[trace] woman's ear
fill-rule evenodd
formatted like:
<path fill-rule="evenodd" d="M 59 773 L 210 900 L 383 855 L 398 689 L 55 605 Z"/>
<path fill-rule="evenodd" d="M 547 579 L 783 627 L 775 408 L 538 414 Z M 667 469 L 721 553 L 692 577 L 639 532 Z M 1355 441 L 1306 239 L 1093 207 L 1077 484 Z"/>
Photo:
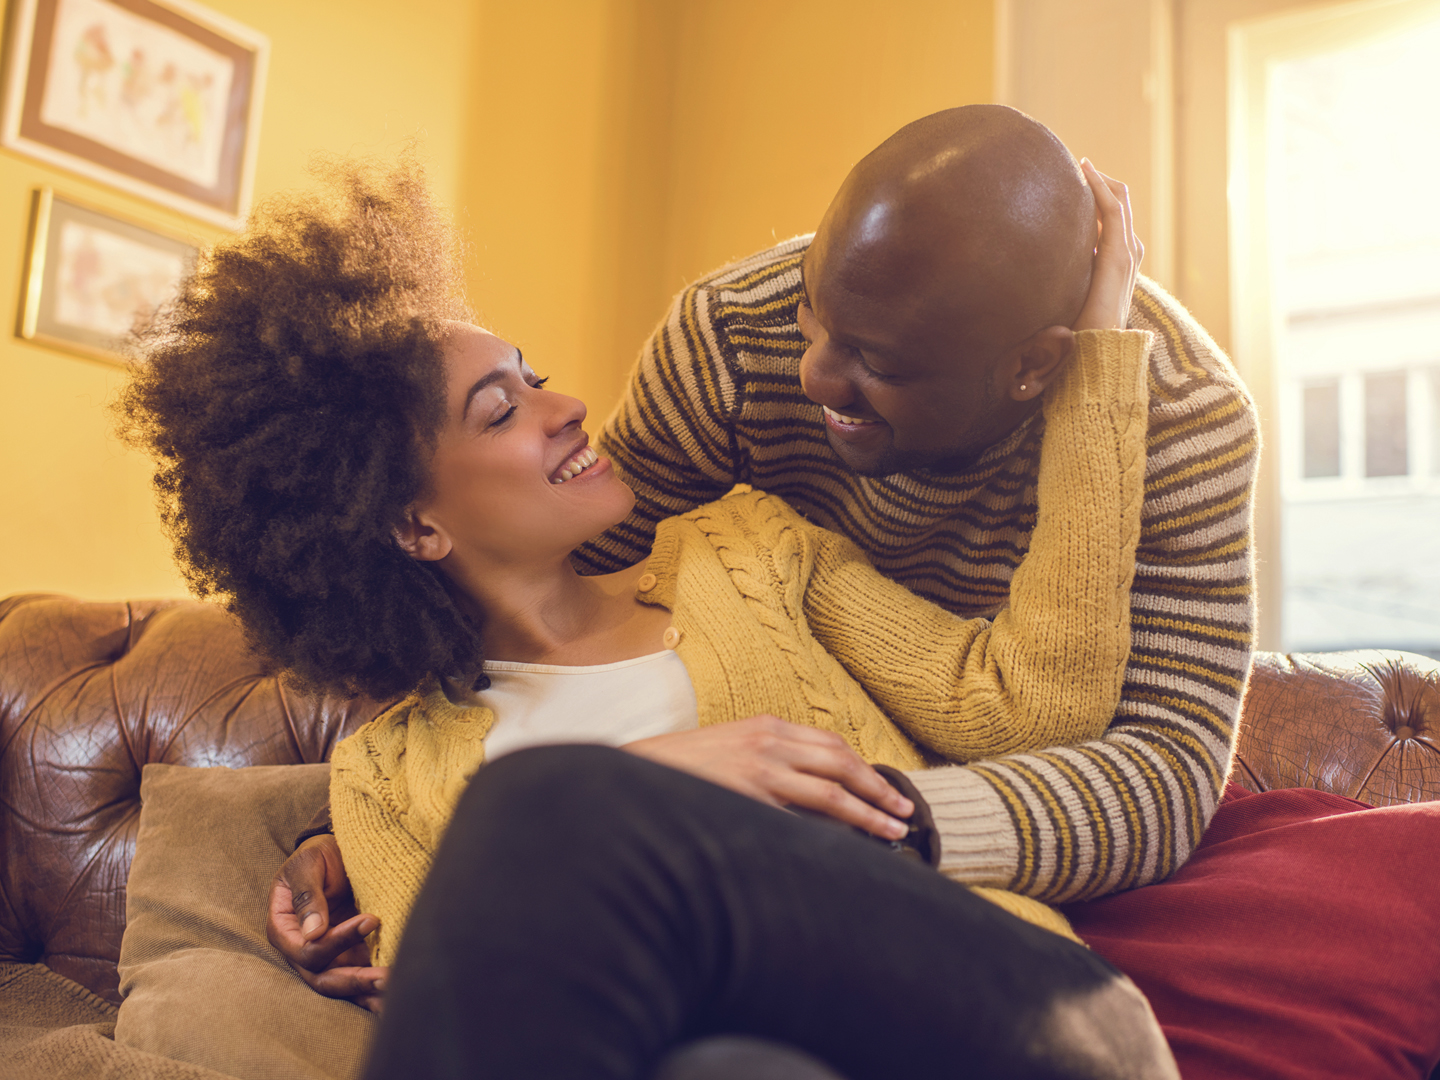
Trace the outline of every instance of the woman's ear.
<path fill-rule="evenodd" d="M 1068 327 L 1056 325 L 1044 328 L 1011 350 L 1002 369 L 1002 392 L 1010 399 L 1021 402 L 1032 400 L 1040 396 L 1059 374 L 1074 353 L 1074 332 Z"/>
<path fill-rule="evenodd" d="M 437 561 L 446 557 L 454 547 L 447 534 L 429 519 L 427 514 L 412 508 L 406 512 L 404 519 L 394 529 L 395 540 L 400 548 L 410 557 L 419 561 Z"/>

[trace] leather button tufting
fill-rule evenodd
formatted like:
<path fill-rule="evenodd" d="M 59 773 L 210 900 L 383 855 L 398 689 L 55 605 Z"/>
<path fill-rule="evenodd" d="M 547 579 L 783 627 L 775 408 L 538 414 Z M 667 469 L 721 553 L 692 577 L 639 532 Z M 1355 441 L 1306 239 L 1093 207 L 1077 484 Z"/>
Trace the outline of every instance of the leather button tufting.
<path fill-rule="evenodd" d="M 119 1004 L 117 961 L 126 912 L 125 886 L 136 835 L 141 768 L 150 762 L 192 766 L 285 765 L 326 760 L 336 741 L 382 710 L 384 702 L 292 694 L 254 657 L 235 622 L 217 605 L 181 601 L 88 603 L 37 594 L 0 600 L 0 789 L 4 803 L 0 840 L 0 960 L 40 961 L 111 1003 Z"/>
<path fill-rule="evenodd" d="M 1305 654 L 1256 653 L 1248 683 L 1236 755 L 1236 779 L 1251 791 L 1304 787 L 1330 791 L 1377 806 L 1435 798 L 1440 791 L 1440 754 L 1430 750 L 1429 737 L 1440 719 L 1440 662 L 1418 655 L 1388 650 Z"/>
<path fill-rule="evenodd" d="M 673 626 L 665 630 L 661 641 L 666 649 L 675 649 L 682 637 L 681 632 Z"/>
<path fill-rule="evenodd" d="M 645 573 L 637 580 L 636 585 L 637 591 L 644 593 L 653 590 L 657 583 L 657 577 L 652 573 Z"/>

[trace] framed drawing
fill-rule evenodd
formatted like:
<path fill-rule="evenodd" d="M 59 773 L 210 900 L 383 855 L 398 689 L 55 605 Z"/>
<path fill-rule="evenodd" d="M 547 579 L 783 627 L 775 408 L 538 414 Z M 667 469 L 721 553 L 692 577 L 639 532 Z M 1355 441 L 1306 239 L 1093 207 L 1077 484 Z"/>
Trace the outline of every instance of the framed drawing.
<path fill-rule="evenodd" d="M 16 0 L 0 139 L 1 145 L 229 228 L 238 227 L 248 210 L 269 44 L 266 37 L 188 0 Z"/>
<path fill-rule="evenodd" d="M 127 362 L 121 348 L 127 335 L 173 297 L 182 278 L 194 267 L 199 250 L 193 245 L 56 196 L 50 188 L 41 188 L 34 195 L 24 289 L 18 329 L 19 337 L 89 357 L 117 363 Z"/>

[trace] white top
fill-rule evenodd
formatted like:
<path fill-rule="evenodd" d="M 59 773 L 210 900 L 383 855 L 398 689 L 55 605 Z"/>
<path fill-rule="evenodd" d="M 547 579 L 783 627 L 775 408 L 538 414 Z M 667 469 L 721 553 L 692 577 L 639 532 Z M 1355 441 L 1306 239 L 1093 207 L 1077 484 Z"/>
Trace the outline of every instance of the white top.
<path fill-rule="evenodd" d="M 669 650 L 610 664 L 587 666 L 559 666 L 489 660 L 484 666 L 491 686 L 477 695 L 481 703 L 493 710 L 496 719 L 484 743 L 487 762 L 529 746 L 564 743 L 593 743 L 616 746 L 655 735 L 698 728 L 698 707 L 689 674 L 676 652 Z"/>

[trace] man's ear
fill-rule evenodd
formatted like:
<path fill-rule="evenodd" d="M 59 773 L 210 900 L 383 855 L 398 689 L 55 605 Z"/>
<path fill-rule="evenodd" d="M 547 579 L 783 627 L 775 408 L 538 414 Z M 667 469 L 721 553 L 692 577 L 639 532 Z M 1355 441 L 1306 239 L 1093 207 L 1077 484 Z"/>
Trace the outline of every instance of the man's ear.
<path fill-rule="evenodd" d="M 1009 398 L 1018 402 L 1029 401 L 1039 397 L 1058 376 L 1074 353 L 1074 332 L 1068 327 L 1056 325 L 1044 328 L 1012 349 L 1005 359 L 1000 372 L 1002 380 L 1001 391 Z"/>
<path fill-rule="evenodd" d="M 394 533 L 397 544 L 410 557 L 419 561 L 437 561 L 446 557 L 453 548 L 453 544 L 445 531 L 429 519 L 428 513 L 410 508 L 401 523 L 395 526 Z"/>

